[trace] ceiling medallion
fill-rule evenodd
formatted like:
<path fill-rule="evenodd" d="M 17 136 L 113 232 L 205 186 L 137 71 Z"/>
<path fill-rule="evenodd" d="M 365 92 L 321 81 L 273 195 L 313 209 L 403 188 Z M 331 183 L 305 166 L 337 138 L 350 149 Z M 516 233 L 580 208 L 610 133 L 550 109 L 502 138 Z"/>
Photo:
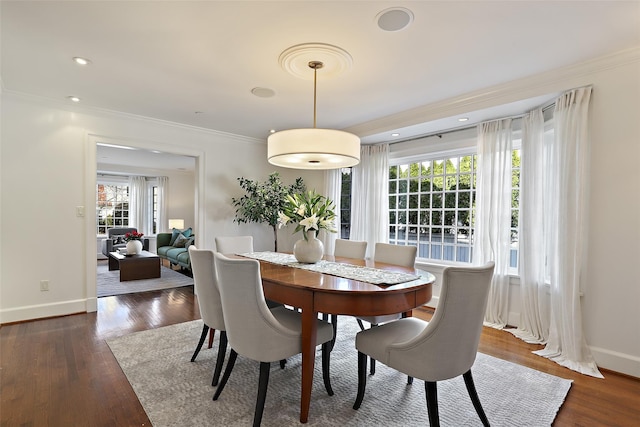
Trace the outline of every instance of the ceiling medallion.
<path fill-rule="evenodd" d="M 282 69 L 296 77 L 306 80 L 313 80 L 314 74 L 309 72 L 309 63 L 315 61 L 324 63 L 322 74 L 323 79 L 333 77 L 351 69 L 353 60 L 350 54 L 345 50 L 339 47 L 333 45 L 322 43 L 305 43 L 293 46 L 281 53 L 278 60 Z"/>

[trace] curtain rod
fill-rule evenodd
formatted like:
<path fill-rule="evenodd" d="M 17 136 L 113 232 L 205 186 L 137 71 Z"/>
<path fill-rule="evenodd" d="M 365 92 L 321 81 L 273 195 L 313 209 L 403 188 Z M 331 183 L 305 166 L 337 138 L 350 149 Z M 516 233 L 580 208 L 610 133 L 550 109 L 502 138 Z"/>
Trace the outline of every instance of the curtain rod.
<path fill-rule="evenodd" d="M 417 140 L 437 136 L 440 138 L 444 135 L 452 133 L 466 131 L 477 127 L 483 121 L 477 124 L 460 127 L 456 128 L 452 128 L 445 130 L 421 135 L 411 138 L 387 143 L 390 145 L 414 141 Z M 487 122 L 499 120 L 510 119 L 519 119 L 525 116 L 529 112 L 521 114 L 512 116 L 506 116 L 501 118 L 489 120 Z M 543 113 L 552 108 L 555 107 L 555 100 L 547 105 L 542 107 L 542 111 Z"/>

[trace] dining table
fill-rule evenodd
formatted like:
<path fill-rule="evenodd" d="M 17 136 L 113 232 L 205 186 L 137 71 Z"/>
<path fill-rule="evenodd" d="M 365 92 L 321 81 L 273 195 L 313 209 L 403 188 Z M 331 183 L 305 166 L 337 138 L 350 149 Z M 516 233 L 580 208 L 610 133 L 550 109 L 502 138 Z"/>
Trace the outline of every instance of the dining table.
<path fill-rule="evenodd" d="M 298 263 L 277 263 L 265 260 L 258 254 L 239 254 L 235 256 L 258 258 L 265 298 L 291 306 L 301 311 L 302 325 L 302 363 L 300 413 L 300 423 L 308 422 L 313 382 L 318 314 L 329 315 L 374 316 L 402 313 L 406 317 L 411 316 L 412 310 L 428 302 L 432 296 L 432 286 L 435 281 L 433 274 L 422 270 L 367 260 L 328 256 L 322 257 L 327 265 L 340 267 L 359 266 L 366 272 L 380 270 L 407 276 L 402 283 L 373 283 L 359 279 L 340 277 L 340 272 L 332 273 L 313 271 Z"/>

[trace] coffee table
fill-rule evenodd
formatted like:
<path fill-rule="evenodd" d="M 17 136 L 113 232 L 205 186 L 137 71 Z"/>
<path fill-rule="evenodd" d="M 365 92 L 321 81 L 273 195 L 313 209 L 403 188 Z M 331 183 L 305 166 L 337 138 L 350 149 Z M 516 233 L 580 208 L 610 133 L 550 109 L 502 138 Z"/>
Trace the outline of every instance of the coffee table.
<path fill-rule="evenodd" d="M 156 255 L 147 251 L 143 251 L 139 254 L 127 256 L 117 252 L 109 252 L 109 271 L 120 270 L 120 281 L 126 281 L 144 279 L 161 278 L 160 258 Z"/>

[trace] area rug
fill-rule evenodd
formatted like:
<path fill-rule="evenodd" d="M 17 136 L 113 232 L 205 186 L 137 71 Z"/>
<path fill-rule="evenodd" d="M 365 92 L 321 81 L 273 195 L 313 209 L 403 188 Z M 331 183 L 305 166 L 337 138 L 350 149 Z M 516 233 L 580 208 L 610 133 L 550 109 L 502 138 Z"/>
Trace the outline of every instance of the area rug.
<path fill-rule="evenodd" d="M 109 271 L 107 261 L 99 261 L 97 268 L 97 297 L 102 297 L 132 293 L 166 289 L 192 285 L 195 283 L 192 278 L 163 266 L 161 266 L 161 278 L 136 280 L 120 282 L 119 278 L 120 270 Z"/>
<path fill-rule="evenodd" d="M 239 357 L 228 383 L 218 401 L 211 401 L 215 388 L 210 385 L 218 344 L 218 333 L 212 349 L 203 348 L 194 364 L 190 360 L 202 328 L 201 320 L 136 333 L 109 340 L 108 344 L 139 399 L 154 427 L 219 425 L 224 426 L 247 426 L 252 424 L 259 371 L 259 363 Z M 328 396 L 323 384 L 318 349 L 308 426 L 423 426 L 428 424 L 423 381 L 417 381 L 408 386 L 406 376 L 378 363 L 375 375 L 368 378 L 366 394 L 361 408 L 357 411 L 352 409 L 357 390 L 357 353 L 354 347 L 354 335 L 358 331 L 356 321 L 343 315 L 339 321 L 337 341 L 331 356 L 331 380 L 335 396 Z M 571 381 L 479 353 L 473 371 L 478 394 L 492 426 L 550 426 L 571 387 Z M 299 355 L 289 359 L 283 371 L 276 362 L 272 366 L 262 426 L 299 426 L 301 359 Z M 467 394 L 463 379 L 459 377 L 437 383 L 441 426 L 481 426 L 480 422 Z"/>

